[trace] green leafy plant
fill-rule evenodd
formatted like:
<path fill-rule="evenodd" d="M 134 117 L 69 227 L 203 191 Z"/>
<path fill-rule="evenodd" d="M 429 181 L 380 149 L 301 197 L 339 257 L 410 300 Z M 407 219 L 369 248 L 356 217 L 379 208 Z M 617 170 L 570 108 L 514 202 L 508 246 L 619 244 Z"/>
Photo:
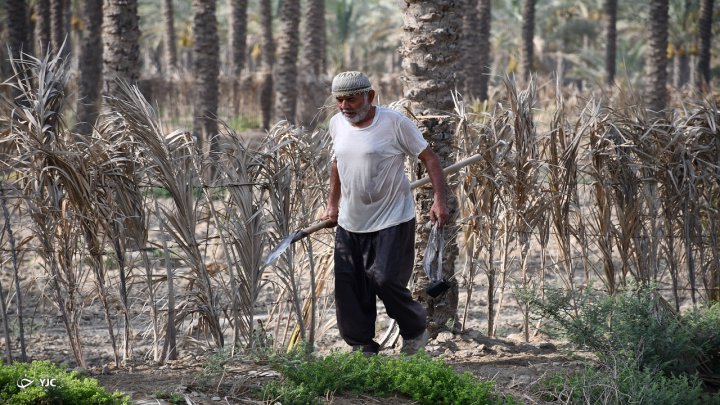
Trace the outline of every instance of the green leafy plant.
<path fill-rule="evenodd" d="M 162 390 L 154 391 L 154 396 L 159 399 L 162 399 L 173 404 L 181 404 L 186 403 L 184 396 L 178 393 L 173 393 L 166 391 Z"/>
<path fill-rule="evenodd" d="M 552 396 L 573 403 L 624 403 L 628 402 L 651 403 L 718 403 L 720 396 L 711 397 L 703 392 L 703 382 L 717 384 L 720 335 L 717 326 L 720 321 L 720 305 L 697 309 L 681 315 L 668 305 L 652 286 L 643 286 L 611 296 L 601 296 L 593 292 L 575 296 L 563 291 L 549 291 L 543 301 L 534 301 L 533 306 L 542 316 L 550 319 L 555 330 L 577 345 L 592 351 L 597 355 L 599 365 L 571 375 L 550 377 L 545 383 Z"/>
<path fill-rule="evenodd" d="M 667 377 L 658 371 L 640 370 L 631 359 L 624 359 L 610 365 L 604 365 L 598 368 L 590 366 L 578 372 L 562 375 L 555 375 L 543 381 L 543 399 L 547 401 L 559 401 L 563 403 L 578 404 L 617 404 L 628 403 L 651 404 L 718 404 L 718 398 L 703 392 L 702 383 L 697 377 L 685 375 Z"/>
<path fill-rule="evenodd" d="M 690 373 L 696 370 L 700 362 L 700 357 L 710 348 L 707 343 L 708 337 L 698 336 L 698 327 L 692 326 L 705 324 L 698 320 L 693 323 L 689 323 L 672 309 L 652 287 L 642 287 L 635 290 L 630 290 L 610 296 L 604 296 L 588 293 L 574 297 L 568 292 L 556 290 L 547 292 L 545 300 L 535 301 L 533 305 L 541 315 L 553 321 L 555 330 L 573 343 L 596 353 L 602 361 L 610 361 L 620 355 L 635 358 L 639 367 L 662 371 L 668 374 Z M 577 307 L 573 306 L 573 302 L 578 303 Z M 707 329 L 702 335 L 707 335 Z"/>
<path fill-rule="evenodd" d="M 227 349 L 220 349 L 219 351 L 209 356 L 205 362 L 203 369 L 197 376 L 196 382 L 200 384 L 210 384 L 214 381 L 220 379 L 220 378 L 224 372 L 224 366 L 232 359 L 231 350 Z"/>
<path fill-rule="evenodd" d="M 269 384 L 263 388 L 263 399 L 296 404 L 316 404 L 319 397 L 342 392 L 381 396 L 396 394 L 404 395 L 422 404 L 479 404 L 514 403 L 512 398 L 497 394 L 494 390 L 494 381 L 479 381 L 469 372 L 459 374 L 441 360 L 432 359 L 423 353 L 409 357 L 366 356 L 357 352 L 352 353 L 334 353 L 320 359 L 295 357 L 276 359 L 273 364 L 286 377 L 283 381 Z"/>
<path fill-rule="evenodd" d="M 97 380 L 81 375 L 74 371 L 68 371 L 47 361 L 35 361 L 31 363 L 17 363 L 10 365 L 0 365 L 0 403 L 16 405 L 33 404 L 129 404 L 128 398 L 120 392 L 109 393 L 99 385 Z"/>

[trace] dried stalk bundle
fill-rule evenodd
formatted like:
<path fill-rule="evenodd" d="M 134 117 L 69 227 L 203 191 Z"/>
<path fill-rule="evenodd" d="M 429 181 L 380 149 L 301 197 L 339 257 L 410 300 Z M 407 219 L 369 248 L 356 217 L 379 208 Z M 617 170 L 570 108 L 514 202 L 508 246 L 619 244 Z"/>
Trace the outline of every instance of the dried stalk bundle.
<path fill-rule="evenodd" d="M 231 297 L 234 338 L 234 346 L 251 348 L 256 347 L 255 319 L 256 305 L 263 286 L 263 257 L 267 239 L 265 218 L 263 210 L 262 194 L 259 190 L 262 186 L 264 169 L 264 145 L 268 140 L 264 137 L 254 139 L 242 137 L 227 126 L 221 130 L 221 136 L 224 142 L 217 163 L 218 182 L 224 193 L 224 198 L 217 198 L 213 203 L 219 205 L 216 233 L 226 235 L 223 239 L 230 279 L 230 287 L 226 295 Z"/>
<path fill-rule="evenodd" d="M 267 215 L 270 221 L 269 234 L 273 246 L 293 231 L 307 226 L 310 221 L 318 216 L 326 198 L 326 179 L 329 172 L 330 156 L 329 137 L 325 130 L 320 129 L 310 133 L 281 121 L 270 130 L 270 137 L 273 142 L 266 159 L 267 203 Z M 281 287 L 280 297 L 286 297 L 290 305 L 290 313 L 294 314 L 296 326 L 290 331 L 280 333 L 282 317 L 275 318 L 275 333 L 279 345 L 293 345 L 298 338 L 308 343 L 310 350 L 314 344 L 317 330 L 316 309 L 318 292 L 326 286 L 330 267 L 326 264 L 319 268 L 311 244 L 303 246 L 292 246 L 287 256 L 273 267 L 274 274 L 278 277 Z M 309 296 L 302 298 L 301 291 L 309 291 Z M 272 313 L 281 314 L 286 313 L 278 308 Z M 329 254 L 325 251 L 320 254 L 320 258 Z"/>
<path fill-rule="evenodd" d="M 138 154 L 151 169 L 152 178 L 168 191 L 174 207 L 160 207 L 168 232 L 183 254 L 182 258 L 196 276 L 191 286 L 197 286 L 197 290 L 188 297 L 188 301 L 180 310 L 176 321 L 181 322 L 184 318 L 199 314 L 201 323 L 212 337 L 215 344 L 221 348 L 224 344 L 224 336 L 219 320 L 220 310 L 205 258 L 195 232 L 198 222 L 197 199 L 194 192 L 199 186 L 198 178 L 203 169 L 195 150 L 193 139 L 186 133 L 179 130 L 165 135 L 160 121 L 156 113 L 136 87 L 123 83 L 119 83 L 118 92 L 107 99 L 108 106 L 123 119 L 126 130 L 133 134 L 141 148 Z"/>
<path fill-rule="evenodd" d="M 59 308 L 66 327 L 75 358 L 79 365 L 85 365 L 79 329 L 79 319 L 86 302 L 92 299 L 91 293 L 83 288 L 90 269 L 93 273 L 97 296 L 102 304 L 116 364 L 120 361 L 113 325 L 111 294 L 107 287 L 107 277 L 103 256 L 106 236 L 115 216 L 117 204 L 113 199 L 110 181 L 126 182 L 116 170 L 118 162 L 112 148 L 123 148 L 122 142 L 107 143 L 96 135 L 80 140 L 63 126 L 64 88 L 69 72 L 62 58 L 47 56 L 42 60 L 25 56 L 12 61 L 16 74 L 13 86 L 19 94 L 13 114 L 12 128 L 8 137 L 3 140 L 13 146 L 17 152 L 9 162 L 10 169 L 15 172 L 17 180 L 15 184 L 26 198 L 35 236 L 42 247 L 39 251 L 49 278 L 53 301 Z M 84 256 L 89 255 L 89 267 L 82 265 Z M 126 312 L 126 338 L 130 320 Z"/>

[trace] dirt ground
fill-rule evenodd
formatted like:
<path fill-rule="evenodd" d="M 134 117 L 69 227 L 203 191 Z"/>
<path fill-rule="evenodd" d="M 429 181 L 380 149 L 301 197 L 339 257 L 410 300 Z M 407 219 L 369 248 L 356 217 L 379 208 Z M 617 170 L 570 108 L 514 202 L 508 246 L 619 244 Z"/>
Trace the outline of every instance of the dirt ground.
<path fill-rule="evenodd" d="M 79 323 L 84 351 L 88 367 L 84 372 L 97 379 L 108 390 L 125 392 L 135 404 L 169 404 L 167 400 L 158 398 L 158 393 L 177 394 L 188 404 L 250 404 L 263 403 L 253 399 L 249 391 L 281 377 L 267 365 L 248 359 L 235 358 L 218 374 L 207 377 L 214 353 L 205 351 L 211 345 L 188 338 L 179 343 L 180 358 L 165 365 L 154 364 L 149 354 L 152 337 L 148 330 L 147 308 L 133 315 L 134 336 L 133 359 L 120 367 L 115 367 L 104 314 L 98 301 L 86 305 Z M 539 381 L 545 376 L 583 367 L 588 363 L 589 355 L 573 351 L 563 343 L 543 336 L 535 336 L 529 344 L 522 341 L 522 315 L 508 292 L 499 320 L 496 338 L 486 337 L 487 319 L 484 287 L 488 283 L 480 276 L 475 281 L 475 290 L 468 313 L 464 333 L 441 332 L 427 343 L 426 352 L 432 357 L 444 359 L 459 372 L 468 371 L 482 380 L 493 380 L 500 392 L 512 395 L 517 401 L 528 404 L 543 404 L 537 391 Z M 75 368 L 74 359 L 59 311 L 47 300 L 46 281 L 34 259 L 23 265 L 29 271 L 21 276 L 21 283 L 30 294 L 25 297 L 27 350 L 31 359 L 47 360 Z M 388 398 L 354 397 L 337 394 L 326 399 L 329 404 L 413 404 L 406 398 L 396 397 Z M 334 350 L 349 350 L 337 334 L 336 328 L 332 327 L 318 339 L 316 349 L 319 356 Z M 390 321 L 379 303 L 378 332 Z M 115 328 L 118 344 L 122 341 L 118 303 Z M 399 356 L 399 347 L 391 347 L 380 352 L 385 356 Z M 461 288 L 458 311 L 461 318 L 465 300 L 465 291 Z M 2 274 L 3 288 L 13 285 L 9 274 Z M 142 302 L 135 302 L 134 308 L 142 307 Z"/>
<path fill-rule="evenodd" d="M 81 322 L 88 365 L 87 374 L 97 379 L 108 390 L 125 392 L 135 404 L 170 404 L 167 400 L 158 398 L 159 393 L 175 393 L 183 397 L 186 404 L 255 404 L 260 402 L 252 398 L 250 391 L 281 377 L 266 364 L 238 356 L 225 365 L 222 371 L 212 374 L 209 365 L 213 364 L 213 353 L 190 347 L 181 350 L 180 359 L 161 366 L 146 359 L 147 347 L 135 347 L 135 359 L 116 369 L 113 363 L 102 312 L 88 309 Z M 537 389 L 539 380 L 545 376 L 583 367 L 589 360 L 589 355 L 571 351 L 560 342 L 535 337 L 530 343 L 523 343 L 520 334 L 511 334 L 504 338 L 488 338 L 480 329 L 471 326 L 462 333 L 441 332 L 427 343 L 426 351 L 430 356 L 443 359 L 459 372 L 468 371 L 482 380 L 494 380 L 498 390 L 525 404 L 543 404 Z M 33 359 L 44 359 L 73 367 L 72 355 L 66 342 L 63 326 L 59 318 L 34 325 L 28 349 Z M 413 404 L 411 400 L 400 397 L 382 398 L 335 395 L 326 399 L 329 404 Z M 349 350 L 331 331 L 318 342 L 318 354 L 322 355 L 334 350 Z M 396 356 L 400 353 L 396 346 L 381 351 L 383 356 Z"/>
<path fill-rule="evenodd" d="M 204 377 L 204 371 L 207 364 L 207 356 L 187 354 L 180 359 L 163 366 L 154 366 L 141 360 L 117 369 L 107 364 L 89 369 L 88 373 L 109 390 L 118 390 L 127 393 L 135 404 L 165 404 L 170 403 L 156 397 L 157 392 L 176 393 L 185 397 L 186 403 L 201 404 L 213 404 L 217 403 L 240 404 L 261 403 L 251 398 L 249 391 L 279 377 L 268 365 L 249 360 L 234 360 L 227 364 L 221 378 L 216 375 L 211 378 Z M 581 367 L 588 361 L 581 355 L 565 351 L 550 342 L 524 344 L 508 339 L 494 339 L 482 336 L 478 331 L 468 331 L 460 336 L 445 331 L 429 342 L 426 350 L 431 356 L 443 358 L 459 372 L 468 371 L 482 380 L 494 380 L 499 391 L 510 394 L 517 400 L 527 404 L 543 404 L 535 387 L 543 376 Z M 328 404 L 411 404 L 415 402 L 400 397 L 379 398 L 336 395 L 327 399 Z M 386 350 L 380 355 L 397 356 L 397 350 Z"/>

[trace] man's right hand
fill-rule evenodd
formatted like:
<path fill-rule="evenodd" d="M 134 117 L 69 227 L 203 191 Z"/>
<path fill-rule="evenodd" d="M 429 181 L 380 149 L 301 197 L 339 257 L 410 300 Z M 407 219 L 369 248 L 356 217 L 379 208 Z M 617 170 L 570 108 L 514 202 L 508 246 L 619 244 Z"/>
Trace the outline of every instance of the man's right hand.
<path fill-rule="evenodd" d="M 323 220 L 330 220 L 334 222 L 335 223 L 337 223 L 339 211 L 337 207 L 329 206 L 322 215 L 320 219 Z"/>

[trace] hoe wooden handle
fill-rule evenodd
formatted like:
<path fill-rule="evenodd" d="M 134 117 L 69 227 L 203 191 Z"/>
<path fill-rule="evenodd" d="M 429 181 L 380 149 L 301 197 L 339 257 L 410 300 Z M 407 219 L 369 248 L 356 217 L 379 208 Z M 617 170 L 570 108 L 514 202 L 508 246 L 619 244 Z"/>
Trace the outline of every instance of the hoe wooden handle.
<path fill-rule="evenodd" d="M 322 229 L 333 227 L 337 224 L 335 221 L 328 219 L 316 223 L 300 230 L 296 234 L 293 238 L 291 242 L 295 242 L 305 237 L 309 236 L 309 235 Z"/>

